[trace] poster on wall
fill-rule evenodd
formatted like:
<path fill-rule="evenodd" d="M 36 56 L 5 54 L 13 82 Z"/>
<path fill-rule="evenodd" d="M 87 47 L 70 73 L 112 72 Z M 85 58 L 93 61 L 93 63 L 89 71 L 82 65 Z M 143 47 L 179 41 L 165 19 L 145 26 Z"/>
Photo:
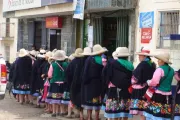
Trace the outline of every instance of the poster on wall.
<path fill-rule="evenodd" d="M 88 26 L 88 47 L 91 47 L 92 49 L 93 45 L 93 26 Z"/>
<path fill-rule="evenodd" d="M 85 0 L 77 0 L 76 8 L 75 9 L 73 18 L 83 20 L 84 18 L 84 10 L 85 4 Z"/>
<path fill-rule="evenodd" d="M 150 43 L 150 42 L 152 39 L 152 28 L 142 28 L 141 31 L 141 43 Z"/>
<path fill-rule="evenodd" d="M 139 25 L 140 23 L 140 28 L 153 28 L 154 24 L 154 12 L 141 12 L 139 18 L 139 23 L 140 21 Z"/>

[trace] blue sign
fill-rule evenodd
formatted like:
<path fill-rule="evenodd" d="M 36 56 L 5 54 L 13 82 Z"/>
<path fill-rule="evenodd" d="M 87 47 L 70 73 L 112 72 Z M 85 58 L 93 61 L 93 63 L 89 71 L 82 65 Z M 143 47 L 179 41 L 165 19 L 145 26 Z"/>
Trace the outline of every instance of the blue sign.
<path fill-rule="evenodd" d="M 73 0 L 41 0 L 42 2 L 41 1 L 42 6 L 50 5 L 57 4 L 66 3 L 73 2 Z"/>
<path fill-rule="evenodd" d="M 84 10 L 85 4 L 85 0 L 77 0 L 76 9 L 75 9 L 73 18 L 83 20 L 84 18 Z"/>
<path fill-rule="evenodd" d="M 141 13 L 140 14 L 140 19 L 139 17 L 140 24 L 140 28 L 153 28 L 154 24 L 154 12 L 143 12 Z"/>

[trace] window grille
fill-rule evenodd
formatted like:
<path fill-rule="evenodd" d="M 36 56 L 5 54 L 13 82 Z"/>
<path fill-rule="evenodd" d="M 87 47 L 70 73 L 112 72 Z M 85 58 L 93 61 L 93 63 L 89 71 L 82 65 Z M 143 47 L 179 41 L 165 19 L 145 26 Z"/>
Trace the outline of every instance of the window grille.
<path fill-rule="evenodd" d="M 179 11 L 170 11 L 166 12 L 160 12 L 160 21 L 159 36 L 158 47 L 161 48 L 176 49 L 180 49 L 180 40 L 170 40 L 170 35 L 173 34 L 180 34 L 180 28 L 179 30 L 180 26 L 179 15 Z"/>

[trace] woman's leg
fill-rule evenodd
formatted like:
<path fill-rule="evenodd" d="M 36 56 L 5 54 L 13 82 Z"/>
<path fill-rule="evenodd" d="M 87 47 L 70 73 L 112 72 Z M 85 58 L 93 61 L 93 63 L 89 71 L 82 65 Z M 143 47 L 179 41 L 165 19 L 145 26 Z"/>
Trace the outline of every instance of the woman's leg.
<path fill-rule="evenodd" d="M 56 114 L 59 114 L 60 112 L 60 105 L 58 104 L 56 104 Z"/>
<path fill-rule="evenodd" d="M 141 115 L 140 120 L 146 120 L 145 116 Z"/>
<path fill-rule="evenodd" d="M 95 120 L 99 120 L 99 116 L 100 110 L 95 110 Z"/>
<path fill-rule="evenodd" d="M 19 101 L 22 105 L 24 101 L 24 95 L 19 95 Z"/>
<path fill-rule="evenodd" d="M 87 110 L 87 120 L 91 120 L 92 116 L 92 110 Z"/>
<path fill-rule="evenodd" d="M 56 104 L 52 104 L 52 113 L 55 114 L 56 112 Z"/>
<path fill-rule="evenodd" d="M 68 105 L 68 113 L 67 117 L 70 117 L 72 113 L 72 109 L 70 105 Z"/>
<path fill-rule="evenodd" d="M 84 108 L 80 109 L 79 113 L 80 111 L 80 120 L 84 120 L 83 109 Z"/>
<path fill-rule="evenodd" d="M 128 120 L 128 118 L 126 117 L 124 117 L 123 120 Z"/>

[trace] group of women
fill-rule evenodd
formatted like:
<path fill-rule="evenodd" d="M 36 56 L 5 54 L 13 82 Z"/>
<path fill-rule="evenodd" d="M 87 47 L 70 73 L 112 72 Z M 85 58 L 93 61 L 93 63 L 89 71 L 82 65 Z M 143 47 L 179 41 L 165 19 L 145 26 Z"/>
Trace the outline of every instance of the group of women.
<path fill-rule="evenodd" d="M 22 104 L 25 102 L 33 102 L 34 97 L 38 98 L 36 107 L 39 107 L 40 103 L 44 102 L 46 106 L 45 111 L 48 113 L 52 113 L 52 117 L 61 116 L 65 116 L 68 118 L 72 118 L 73 108 L 77 110 L 74 117 L 78 117 L 82 120 L 85 120 L 83 111 L 87 109 L 87 120 L 93 120 L 92 111 L 95 110 L 95 120 L 99 120 L 100 110 L 104 107 L 104 117 L 110 120 L 114 119 L 117 120 L 127 120 L 135 115 L 140 115 L 140 120 L 170 120 L 174 112 L 175 120 L 180 120 L 180 88 L 177 89 L 175 104 L 172 103 L 172 90 L 171 85 L 174 75 L 179 84 L 180 78 L 180 70 L 175 73 L 171 65 L 169 53 L 160 53 L 156 55 L 151 55 L 150 50 L 143 48 L 140 52 L 136 53 L 139 57 L 140 62 L 136 68 L 134 68 L 133 63 L 127 59 L 131 55 L 126 47 L 118 47 L 113 53 L 111 58 L 107 59 L 106 53 L 108 50 L 97 44 L 93 46 L 93 49 L 87 47 L 83 50 L 79 47 L 71 56 L 67 57 L 65 52 L 61 50 L 46 51 L 41 49 L 37 56 L 35 51 L 28 52 L 24 49 L 20 50 L 17 60 L 13 63 L 13 78 L 14 88 L 13 93 L 17 96 L 17 100 Z M 151 59 L 152 56 L 158 59 L 158 68 L 156 65 Z"/>

